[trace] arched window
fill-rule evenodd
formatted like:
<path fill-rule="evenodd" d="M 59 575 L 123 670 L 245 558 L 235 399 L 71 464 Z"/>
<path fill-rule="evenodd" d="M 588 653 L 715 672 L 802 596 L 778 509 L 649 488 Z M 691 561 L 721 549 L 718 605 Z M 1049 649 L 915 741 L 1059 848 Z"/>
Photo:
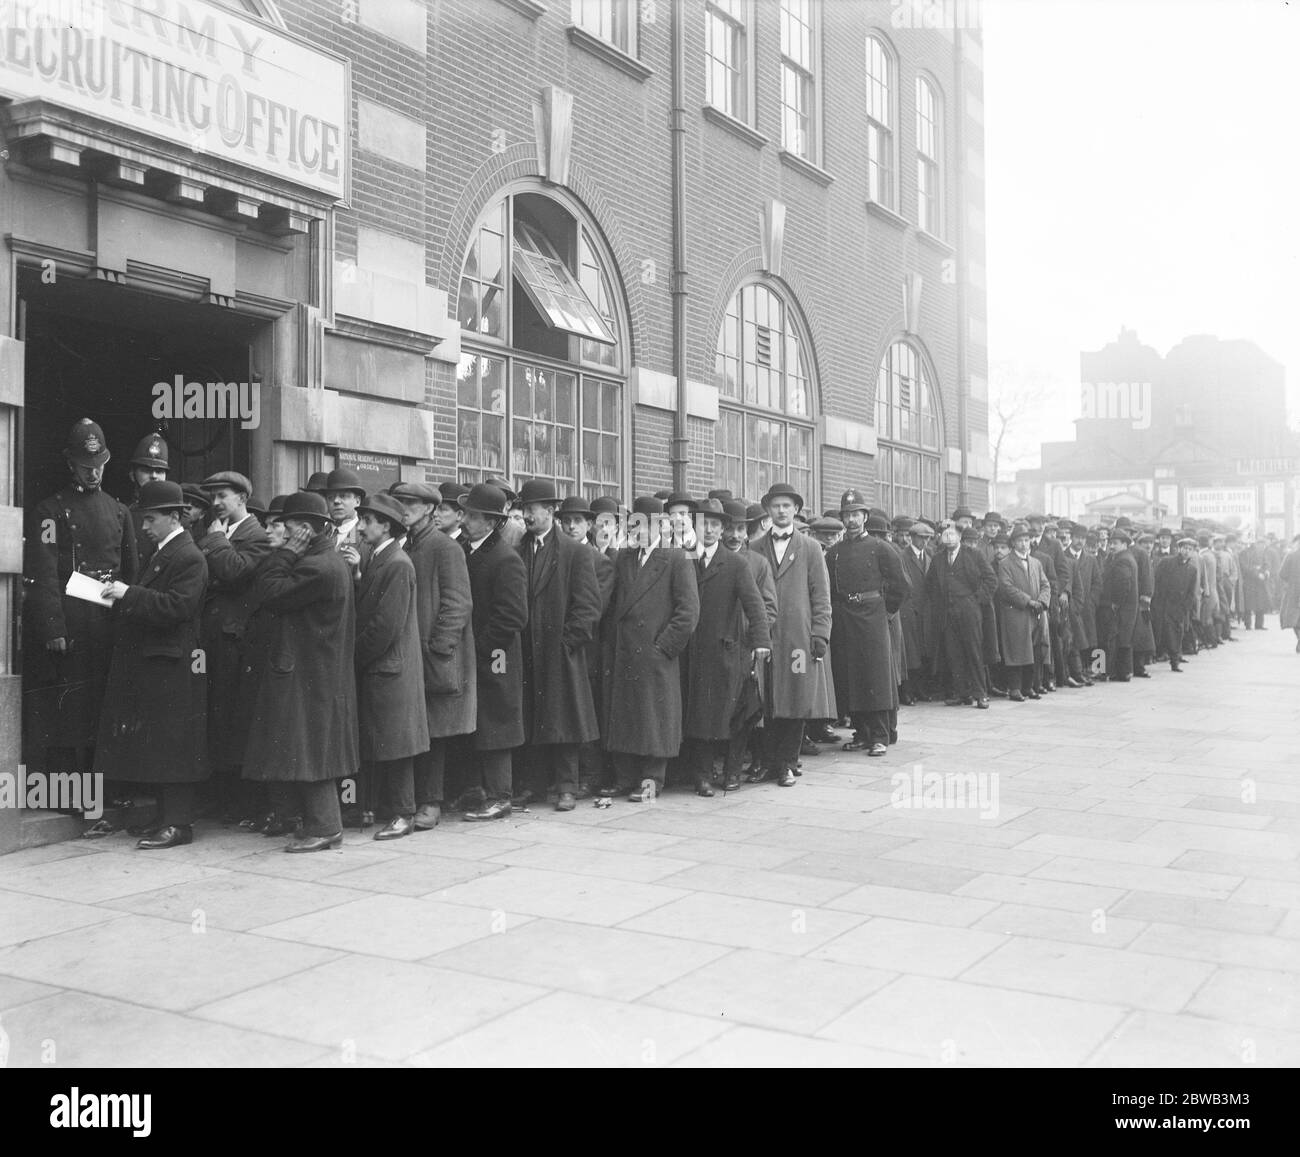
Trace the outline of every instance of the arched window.
<path fill-rule="evenodd" d="M 623 453 L 625 354 L 612 263 L 593 230 L 566 205 L 541 193 L 519 192 L 496 201 L 480 219 L 463 266 L 458 301 L 463 350 L 458 371 L 457 432 L 458 478 L 469 485 L 491 474 L 505 474 L 518 484 L 533 477 L 553 481 L 562 494 L 617 495 L 623 488 Z"/>
<path fill-rule="evenodd" d="M 923 356 L 910 344 L 900 341 L 889 345 L 879 368 L 877 394 L 878 482 L 880 503 L 890 514 L 929 518 L 941 517 L 941 424 L 933 387 Z"/>
<path fill-rule="evenodd" d="M 942 218 L 941 122 L 942 106 L 934 87 L 926 78 L 918 76 L 916 82 L 917 211 L 917 224 L 920 229 L 937 237 L 942 235 Z"/>
<path fill-rule="evenodd" d="M 755 283 L 742 287 L 728 306 L 716 348 L 715 377 L 720 395 L 719 419 L 715 432 L 715 472 L 718 485 L 757 500 L 775 481 L 790 481 L 809 501 L 813 501 L 813 470 L 812 357 L 794 307 L 771 284 Z"/>
<path fill-rule="evenodd" d="M 893 53 L 880 38 L 871 35 L 866 44 L 868 197 L 872 201 L 892 210 L 895 206 L 894 126 L 895 68 Z"/>

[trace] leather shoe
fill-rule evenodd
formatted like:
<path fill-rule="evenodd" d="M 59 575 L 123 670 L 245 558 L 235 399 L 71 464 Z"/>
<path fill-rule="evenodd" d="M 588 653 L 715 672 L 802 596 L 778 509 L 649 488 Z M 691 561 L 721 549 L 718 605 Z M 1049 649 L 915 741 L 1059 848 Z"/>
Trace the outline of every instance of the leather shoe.
<path fill-rule="evenodd" d="M 1183 668 L 1179 665 L 1171 665 L 1171 671 L 1175 673 L 1181 673 Z"/>
<path fill-rule="evenodd" d="M 484 807 L 465 812 L 464 821 L 471 822 L 489 821 L 508 817 L 512 812 L 512 802 L 508 799 L 496 799 L 491 801 L 486 801 Z"/>
<path fill-rule="evenodd" d="M 743 781 L 737 773 L 726 777 L 725 776 L 721 786 L 724 793 L 740 790 Z"/>
<path fill-rule="evenodd" d="M 1023 693 L 1019 691 L 1013 691 L 1008 694 L 1008 699 L 1012 702 L 1025 702 L 1025 697 Z"/>
<path fill-rule="evenodd" d="M 703 781 L 696 782 L 695 790 L 697 795 L 706 798 L 713 798 L 715 795 L 712 785 L 707 781 Z"/>
<path fill-rule="evenodd" d="M 1141 678 L 1148 679 L 1152 677 L 1148 671 L 1144 671 L 1134 673 L 1134 678 Z"/>
<path fill-rule="evenodd" d="M 989 709 L 990 705 L 990 700 L 987 698 L 979 698 L 974 705 L 979 709 Z"/>
<path fill-rule="evenodd" d="M 644 779 L 641 783 L 640 788 L 629 795 L 630 802 L 646 802 L 653 803 L 658 790 L 656 782 L 652 779 Z"/>
<path fill-rule="evenodd" d="M 554 810 L 566 812 L 574 810 L 576 806 L 575 796 L 569 792 L 563 792 L 559 794 Z"/>
<path fill-rule="evenodd" d="M 410 835 L 415 830 L 413 820 L 404 816 L 396 816 L 382 828 L 374 834 L 373 839 L 377 841 L 383 841 L 397 839 Z"/>
<path fill-rule="evenodd" d="M 871 746 L 868 741 L 856 739 L 842 744 L 841 750 L 845 752 L 854 752 L 866 750 Z"/>
<path fill-rule="evenodd" d="M 431 830 L 437 826 L 441 817 L 441 807 L 437 804 L 424 804 L 419 807 L 414 817 L 413 824 L 414 830 L 423 831 Z"/>
<path fill-rule="evenodd" d="M 1085 686 L 1083 681 L 1073 676 L 1069 676 L 1066 682 L 1068 687 L 1075 688 L 1081 688 Z"/>
<path fill-rule="evenodd" d="M 779 779 L 777 781 L 779 786 L 785 787 L 794 786 L 796 781 L 794 776 L 793 769 L 788 766 L 782 769 Z"/>
<path fill-rule="evenodd" d="M 305 853 L 322 851 L 342 846 L 343 835 L 341 831 L 332 836 L 307 837 L 296 839 L 285 847 L 285 851 L 289 853 Z"/>
<path fill-rule="evenodd" d="M 1053 682 L 1049 681 L 1044 686 L 1042 690 L 1048 693 L 1053 693 L 1058 690 L 1057 685 Z"/>
<path fill-rule="evenodd" d="M 803 757 L 811 757 L 820 755 L 820 749 L 806 737 L 801 744 L 800 755 Z"/>
<path fill-rule="evenodd" d="M 110 835 L 119 830 L 118 826 L 107 820 L 101 818 L 83 832 L 80 838 L 87 839 L 99 839 Z"/>
<path fill-rule="evenodd" d="M 285 817 L 272 813 L 266 817 L 260 828 L 264 836 L 275 837 L 296 833 L 300 822 L 297 817 Z"/>
<path fill-rule="evenodd" d="M 159 829 L 156 834 L 139 840 L 136 847 L 143 850 L 154 850 L 186 845 L 192 843 L 192 828 L 188 825 L 169 825 Z"/>
<path fill-rule="evenodd" d="M 472 787 L 462 792 L 453 803 L 451 809 L 458 812 L 466 812 L 483 808 L 487 802 L 485 793 L 482 787 Z"/>
<path fill-rule="evenodd" d="M 1027 700 L 1041 700 L 1042 695 L 1038 690 L 1031 689 L 1029 692 L 1025 693 Z"/>
<path fill-rule="evenodd" d="M 1011 695 L 1007 690 L 996 686 L 990 686 L 990 695 L 996 697 L 1003 698 L 1007 698 Z"/>
<path fill-rule="evenodd" d="M 868 752 L 868 756 L 877 757 L 887 755 L 887 745 L 877 742 L 870 745 Z"/>
<path fill-rule="evenodd" d="M 764 782 L 771 777 L 772 772 L 770 768 L 754 767 L 746 776 L 745 783 L 752 784 L 759 784 Z"/>

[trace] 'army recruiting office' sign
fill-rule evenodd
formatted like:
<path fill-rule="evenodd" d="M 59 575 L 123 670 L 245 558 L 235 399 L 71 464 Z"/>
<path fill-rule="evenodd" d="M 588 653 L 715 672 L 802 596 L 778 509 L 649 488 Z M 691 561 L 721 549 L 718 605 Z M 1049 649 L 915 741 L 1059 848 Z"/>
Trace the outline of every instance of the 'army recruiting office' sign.
<path fill-rule="evenodd" d="M 274 175 L 342 200 L 348 193 L 349 71 L 344 60 L 309 47 L 277 29 L 205 0 L 0 0 L 0 97 L 39 98 Z"/>

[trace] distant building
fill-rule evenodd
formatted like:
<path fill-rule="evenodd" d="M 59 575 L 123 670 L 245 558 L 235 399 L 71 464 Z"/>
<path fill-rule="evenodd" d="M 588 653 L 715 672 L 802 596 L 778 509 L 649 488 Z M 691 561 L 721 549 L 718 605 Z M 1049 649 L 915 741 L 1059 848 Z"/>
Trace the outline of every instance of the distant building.
<path fill-rule="evenodd" d="M 1257 535 L 1289 536 L 1300 530 L 1299 439 L 1286 425 L 1284 368 L 1252 342 L 1199 335 L 1186 338 L 1163 357 L 1126 328 L 1102 350 L 1081 353 L 1081 412 L 1074 441 L 1043 443 L 1040 468 L 1016 473 L 1016 507 L 1032 507 L 1092 523 L 1126 514 L 1135 520 L 1178 526 L 1183 518 L 1212 520 Z"/>

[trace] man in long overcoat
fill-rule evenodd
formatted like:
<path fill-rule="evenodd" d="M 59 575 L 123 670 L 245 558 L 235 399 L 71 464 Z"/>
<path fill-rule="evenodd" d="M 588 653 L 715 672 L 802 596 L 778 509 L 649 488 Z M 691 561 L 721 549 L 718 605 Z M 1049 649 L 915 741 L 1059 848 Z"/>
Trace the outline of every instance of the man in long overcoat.
<path fill-rule="evenodd" d="M 464 814 L 467 821 L 488 821 L 509 816 L 512 810 L 513 769 L 512 752 L 524 742 L 522 633 L 528 622 L 527 572 L 516 550 L 503 540 L 500 532 L 509 515 L 509 497 L 495 486 L 480 482 L 457 500 L 464 512 L 461 541 L 465 551 L 472 596 L 477 679 L 477 727 L 473 742 L 484 802 Z"/>
<path fill-rule="evenodd" d="M 1166 655 L 1173 671 L 1181 670 L 1182 659 L 1181 645 L 1186 625 L 1194 609 L 1197 579 L 1197 570 L 1194 560 L 1195 542 L 1190 538 L 1179 539 L 1177 553 L 1160 559 L 1155 568 L 1152 608 L 1152 624 L 1158 651 Z"/>
<path fill-rule="evenodd" d="M 206 561 L 180 522 L 186 501 L 178 484 L 159 480 L 142 486 L 137 504 L 143 530 L 156 545 L 139 584 L 109 581 L 101 594 L 115 603 L 116 640 L 95 753 L 94 771 L 108 778 L 158 785 L 158 812 L 137 846 L 143 849 L 164 849 L 191 843 L 199 785 L 209 777 L 206 744 L 206 675 L 195 661 L 199 643 L 199 620 L 208 578 Z"/>
<path fill-rule="evenodd" d="M 1000 651 L 1007 679 L 1008 699 L 1019 702 L 1041 697 L 1035 688 L 1041 683 L 1041 672 L 1036 670 L 1051 597 L 1051 588 L 1039 559 L 1031 555 L 1029 548 L 1030 533 L 1027 527 L 1014 528 L 1010 539 L 1013 552 L 996 563 Z"/>
<path fill-rule="evenodd" d="M 319 494 L 300 492 L 287 496 L 281 513 L 286 530 L 285 545 L 272 551 L 258 571 L 254 596 L 265 610 L 274 614 L 268 656 L 253 714 L 243 766 L 244 778 L 268 783 L 276 816 L 302 816 L 302 834 L 285 848 L 291 852 L 316 852 L 340 845 L 343 837 L 337 781 L 357 774 L 359 763 L 355 666 L 355 587 L 348 564 L 336 549 L 325 500 Z"/>
<path fill-rule="evenodd" d="M 749 782 L 759 782 L 773 774 L 781 786 L 793 786 L 806 719 L 838 718 L 826 668 L 832 620 L 828 578 L 823 551 L 815 541 L 795 531 L 795 515 L 803 506 L 803 497 L 788 483 L 773 483 L 761 503 L 771 523 L 769 530 L 749 546 L 769 563 L 777 590 L 778 612 L 772 638 L 772 653 L 768 672 L 769 696 L 764 756 L 765 766 L 750 773 Z"/>
<path fill-rule="evenodd" d="M 1154 542 L 1154 536 L 1148 533 L 1140 533 L 1129 549 L 1138 569 L 1139 612 L 1135 622 L 1133 646 L 1133 673 L 1135 677 L 1149 678 L 1145 665 L 1155 656 L 1156 644 L 1151 621 L 1151 605 L 1154 589 L 1154 566 L 1149 551 Z"/>
<path fill-rule="evenodd" d="M 1269 576 L 1268 561 L 1263 544 L 1257 540 L 1248 545 L 1238 557 L 1241 576 L 1242 600 L 1242 621 L 1245 629 L 1266 630 L 1264 619 L 1270 609 Z"/>
<path fill-rule="evenodd" d="M 252 595 L 256 571 L 272 549 L 265 530 L 246 507 L 253 486 L 247 477 L 231 470 L 209 476 L 201 485 L 212 506 L 212 521 L 195 543 L 207 559 L 209 583 L 201 620 L 200 637 L 205 652 L 208 677 L 208 740 L 214 789 L 220 794 L 216 802 L 223 820 L 250 818 L 253 814 L 251 785 L 240 777 L 239 769 L 247 736 L 248 719 L 240 714 L 244 635 L 253 608 Z"/>
<path fill-rule="evenodd" d="M 560 533 L 555 524 L 555 512 L 561 501 L 552 483 L 532 478 L 522 485 L 519 497 L 527 530 L 516 549 L 527 573 L 529 618 L 523 636 L 523 697 L 525 740 L 530 746 L 529 756 L 556 788 L 558 809 L 570 810 L 579 786 L 579 754 L 581 746 L 600 735 L 588 674 L 587 647 L 594 636 L 601 618 L 601 599 L 592 550 Z"/>
<path fill-rule="evenodd" d="M 972 704 L 983 710 L 990 706 L 985 678 L 985 652 L 982 635 L 985 607 L 992 605 L 998 583 L 992 569 L 980 553 L 961 545 L 960 532 L 950 525 L 941 534 L 941 550 L 932 561 L 927 578 L 928 595 L 940 636 L 938 650 L 952 677 L 952 697 L 944 702 L 950 706 Z"/>
<path fill-rule="evenodd" d="M 100 488 L 110 453 L 99 425 L 85 417 L 72 426 L 63 454 L 70 472 L 69 482 L 30 510 L 24 541 L 26 575 L 31 581 L 24 601 L 23 755 L 28 772 L 82 772 L 92 761 L 113 648 L 113 617 L 110 608 L 66 595 L 65 590 L 72 572 L 134 583 L 139 569 L 133 519 L 126 506 Z M 105 836 L 115 829 L 112 823 L 101 819 L 90 831 Z"/>
<path fill-rule="evenodd" d="M 415 757 L 416 829 L 431 830 L 440 820 L 445 783 L 445 769 L 448 738 L 472 733 L 476 726 L 477 696 L 476 657 L 472 626 L 472 603 L 464 548 L 437 529 L 433 517 L 441 498 L 439 491 L 424 482 L 402 482 L 389 489 L 402 505 L 407 529 L 405 547 L 415 568 L 420 651 L 424 675 L 425 712 L 430 740 L 429 749 Z"/>
<path fill-rule="evenodd" d="M 932 527 L 923 521 L 917 521 L 908 529 L 909 544 L 900 554 L 904 576 L 907 580 L 909 589 L 900 611 L 907 665 L 907 677 L 900 690 L 900 703 L 913 705 L 918 698 L 925 699 L 928 695 L 925 684 L 925 671 L 933 656 L 933 642 L 926 579 L 933 558 L 926 547 L 934 532 Z"/>
<path fill-rule="evenodd" d="M 375 833 L 374 840 L 385 841 L 410 835 L 414 830 L 415 801 L 414 758 L 428 750 L 430 741 L 425 715 L 425 694 L 418 622 L 415 566 L 403 547 L 405 509 L 397 499 L 381 492 L 359 506 L 360 532 L 367 549 L 367 560 L 356 589 L 356 630 L 354 656 L 357 678 L 359 753 L 363 764 L 376 780 L 385 826 Z"/>
<path fill-rule="evenodd" d="M 1088 536 L 1087 528 L 1081 524 L 1072 524 L 1070 532 L 1070 545 L 1068 553 L 1074 567 L 1074 574 L 1069 609 L 1071 633 L 1079 668 L 1078 676 L 1086 687 L 1095 684 L 1091 674 L 1092 654 L 1097 645 L 1096 610 L 1100 597 L 1101 579 L 1100 566 L 1094 554 L 1085 548 Z"/>
<path fill-rule="evenodd" d="M 826 553 L 832 612 L 831 659 L 838 711 L 849 716 L 855 730 L 854 739 L 842 746 L 845 751 L 867 750 L 870 756 L 885 756 L 891 735 L 897 729 L 898 690 L 888 618 L 901 607 L 908 593 L 899 553 L 887 542 L 868 532 L 889 526 L 876 516 L 868 517 L 869 506 L 860 492 L 849 489 L 841 498 L 841 516 L 846 526 L 846 538 Z"/>
<path fill-rule="evenodd" d="M 1218 566 L 1215 554 L 1211 547 L 1211 535 L 1207 532 L 1201 532 L 1197 534 L 1198 550 L 1197 558 L 1198 570 L 1197 634 L 1202 647 L 1216 648 L 1221 641 L 1217 625 L 1219 615 Z"/>
<path fill-rule="evenodd" d="M 672 545 L 672 531 L 659 499 L 634 499 L 632 544 L 621 550 L 615 564 L 615 588 L 606 619 L 603 643 L 604 698 L 605 714 L 602 730 L 605 745 L 613 758 L 615 785 L 608 794 L 627 794 L 634 802 L 649 801 L 663 789 L 667 760 L 677 756 L 682 743 L 682 683 L 680 663 L 700 616 L 699 597 L 693 565 L 683 549 Z"/>
<path fill-rule="evenodd" d="M 750 567 L 742 554 L 730 551 L 720 543 L 723 531 L 731 519 L 720 500 L 710 499 L 701 504 L 696 516 L 701 558 L 694 561 L 699 597 L 699 620 L 686 652 L 682 757 L 695 782 L 697 795 L 713 797 L 711 782 L 715 746 L 721 741 L 731 742 L 737 729 L 736 707 L 752 667 L 770 653 L 770 635 L 767 612 Z M 739 788 L 738 762 L 727 764 L 723 790 Z"/>
<path fill-rule="evenodd" d="M 1107 653 L 1107 676 L 1110 682 L 1129 682 L 1132 676 L 1132 649 L 1139 608 L 1138 565 L 1129 549 L 1131 540 L 1128 531 L 1117 529 L 1111 532 L 1108 546 L 1109 554 L 1104 574 L 1098 628 L 1100 641 Z"/>

